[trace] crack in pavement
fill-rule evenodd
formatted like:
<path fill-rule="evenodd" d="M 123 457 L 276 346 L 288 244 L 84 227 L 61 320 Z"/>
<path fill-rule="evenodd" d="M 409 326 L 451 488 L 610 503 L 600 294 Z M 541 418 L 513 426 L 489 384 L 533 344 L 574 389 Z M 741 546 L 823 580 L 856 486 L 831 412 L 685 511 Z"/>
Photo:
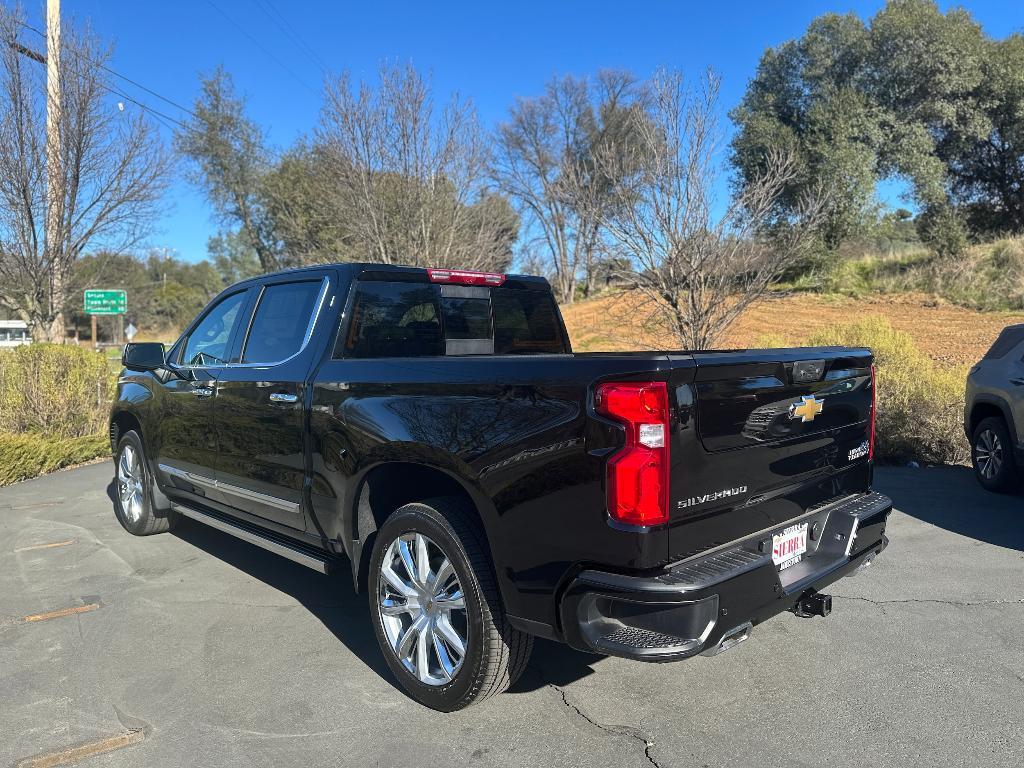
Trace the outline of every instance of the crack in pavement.
<path fill-rule="evenodd" d="M 917 598 L 896 600 L 877 600 L 860 596 L 833 595 L 833 600 L 852 600 L 866 602 L 876 606 L 886 615 L 885 606 L 890 605 L 917 604 L 934 604 L 958 607 L 975 607 L 995 605 L 1024 605 L 1024 598 L 978 600 L 980 601 L 963 601 L 936 598 L 928 599 L 921 599 Z"/>
<path fill-rule="evenodd" d="M 588 715 L 578 706 L 570 701 L 565 690 L 556 684 L 549 681 L 540 668 L 528 667 L 536 671 L 546 686 L 556 691 L 560 696 L 564 705 L 573 711 L 591 725 L 608 733 L 627 736 L 640 742 L 644 745 L 644 754 L 648 762 L 656 768 L 663 768 L 650 752 L 655 743 L 636 727 L 624 725 L 611 725 L 600 723 Z"/>

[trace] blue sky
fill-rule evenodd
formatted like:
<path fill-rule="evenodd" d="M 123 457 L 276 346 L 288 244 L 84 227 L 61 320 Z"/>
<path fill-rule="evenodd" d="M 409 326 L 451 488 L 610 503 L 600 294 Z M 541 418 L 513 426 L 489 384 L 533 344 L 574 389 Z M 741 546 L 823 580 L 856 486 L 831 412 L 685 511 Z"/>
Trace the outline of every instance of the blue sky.
<path fill-rule="evenodd" d="M 187 107 L 196 97 L 198 75 L 222 63 L 233 75 L 239 90 L 249 98 L 250 115 L 267 129 L 273 145 L 283 148 L 314 127 L 318 118 L 323 73 L 316 59 L 290 38 L 267 5 L 277 9 L 332 73 L 347 69 L 357 77 L 374 78 L 380 60 L 408 61 L 432 75 L 436 94 L 441 101 L 453 90 L 473 100 L 483 122 L 490 126 L 502 120 L 515 97 L 537 95 L 553 74 L 584 75 L 605 67 L 628 69 L 643 77 L 665 64 L 696 75 L 711 65 L 723 76 L 722 106 L 729 110 L 739 99 L 764 49 L 801 35 L 813 17 L 832 10 L 868 17 L 882 6 L 881 0 L 825 2 L 770 0 L 701 2 L 573 0 L 538 2 L 407 2 L 370 3 L 272 0 L 178 0 L 171 2 L 141 2 L 137 0 L 62 0 L 64 19 L 88 23 L 115 47 L 112 68 Z M 201 193 L 180 178 L 173 183 L 153 246 L 171 248 L 188 260 L 205 258 L 207 240 L 218 228 Z M 1024 3 L 1013 0 L 979 0 L 963 4 L 993 37 L 1024 31 Z M 121 82 L 126 93 L 168 114 L 182 116 L 175 108 Z M 42 29 L 43 0 L 24 0 L 32 21 Z M 887 184 L 881 193 L 892 198 L 898 187 Z M 23 41 L 38 47 L 40 41 L 28 32 Z"/>

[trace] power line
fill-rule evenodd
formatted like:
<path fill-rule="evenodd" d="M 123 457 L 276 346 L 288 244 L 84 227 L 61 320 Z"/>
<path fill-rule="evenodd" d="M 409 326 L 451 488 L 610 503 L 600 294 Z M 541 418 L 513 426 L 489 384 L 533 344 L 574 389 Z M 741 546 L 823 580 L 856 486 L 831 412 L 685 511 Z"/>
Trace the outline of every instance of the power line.
<path fill-rule="evenodd" d="M 71 50 L 71 52 L 96 67 L 152 95 L 186 113 L 200 123 L 208 122 L 192 110 L 102 63 L 91 58 L 79 50 Z M 109 92 L 122 98 L 150 114 L 173 133 L 177 132 L 172 123 L 181 129 L 197 134 L 202 133 L 194 127 L 143 102 L 105 83 L 100 86 Z M 46 56 L 11 40 L 11 46 L 20 53 L 45 65 Z M 25 22 L 18 22 L 24 27 L 46 40 L 46 34 Z M 234 136 L 248 143 L 249 138 L 239 133 Z"/>
<path fill-rule="evenodd" d="M 313 47 L 308 44 L 300 34 L 274 4 L 271 0 L 257 0 L 257 2 L 277 28 L 283 32 L 306 56 L 309 61 L 320 70 L 326 76 L 328 67 Z"/>
<path fill-rule="evenodd" d="M 315 95 L 319 94 L 310 86 L 283 62 L 246 30 L 236 22 L 225 12 L 211 0 L 206 1 L 213 8 L 257 47 L 301 85 Z"/>
<path fill-rule="evenodd" d="M 110 67 L 102 63 L 91 59 L 80 51 L 72 51 L 77 55 L 99 68 L 154 96 L 197 119 L 199 119 L 197 115 L 190 109 L 184 106 L 146 86 L 114 70 Z M 45 42 L 46 34 L 34 27 L 24 22 L 20 22 L 22 26 L 41 37 Z"/>
<path fill-rule="evenodd" d="M 192 127 L 172 116 L 158 110 L 105 83 L 99 82 L 100 87 L 112 94 L 118 96 L 151 114 L 172 131 L 175 130 L 165 121 L 171 121 L 184 130 L 195 131 Z M 47 59 L 45 55 L 26 47 L 12 40 L 8 44 L 19 53 L 35 61 L 45 65 Z M 102 66 L 94 62 L 90 62 L 97 66 Z"/>

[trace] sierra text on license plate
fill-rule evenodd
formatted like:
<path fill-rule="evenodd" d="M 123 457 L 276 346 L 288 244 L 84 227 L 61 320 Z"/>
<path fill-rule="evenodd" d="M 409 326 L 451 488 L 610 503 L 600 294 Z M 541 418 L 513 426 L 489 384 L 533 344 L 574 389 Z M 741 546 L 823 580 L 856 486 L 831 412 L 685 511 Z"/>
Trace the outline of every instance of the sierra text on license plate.
<path fill-rule="evenodd" d="M 800 562 L 807 549 L 808 523 L 791 526 L 773 536 L 772 561 L 782 570 Z"/>

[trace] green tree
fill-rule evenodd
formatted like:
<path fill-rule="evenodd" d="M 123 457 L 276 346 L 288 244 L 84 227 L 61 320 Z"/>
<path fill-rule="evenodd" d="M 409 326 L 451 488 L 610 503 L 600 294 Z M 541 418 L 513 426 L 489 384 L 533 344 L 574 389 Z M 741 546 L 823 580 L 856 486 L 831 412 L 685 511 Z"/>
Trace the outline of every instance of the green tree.
<path fill-rule="evenodd" d="M 854 16 L 825 15 L 815 20 L 802 38 L 766 52 L 741 104 L 731 114 L 738 127 L 732 157 L 740 189 L 755 177 L 767 147 L 795 149 L 802 172 L 780 200 L 779 215 L 786 215 L 793 197 L 808 183 L 825 183 L 838 191 L 824 236 L 829 247 L 858 232 L 873 214 L 874 187 L 880 178 L 906 179 L 919 208 L 918 231 L 940 253 L 952 254 L 964 249 L 968 235 L 1024 230 L 1024 39 L 1015 34 L 1002 41 L 989 38 L 966 11 L 955 8 L 944 14 L 933 0 L 892 0 L 866 24 Z"/>
<path fill-rule="evenodd" d="M 225 286 L 261 274 L 262 268 L 257 253 L 243 236 L 235 231 L 225 231 L 208 239 L 207 250 L 213 266 Z"/>
<path fill-rule="evenodd" d="M 268 272 L 279 268 L 281 252 L 267 213 L 262 186 L 274 163 L 262 129 L 245 114 L 245 100 L 236 94 L 231 76 L 221 68 L 201 79 L 201 94 L 193 105 L 194 119 L 176 136 L 175 145 L 179 152 L 192 162 L 191 179 L 203 190 L 223 221 L 239 228 L 241 235 L 258 256 L 263 271 Z"/>

